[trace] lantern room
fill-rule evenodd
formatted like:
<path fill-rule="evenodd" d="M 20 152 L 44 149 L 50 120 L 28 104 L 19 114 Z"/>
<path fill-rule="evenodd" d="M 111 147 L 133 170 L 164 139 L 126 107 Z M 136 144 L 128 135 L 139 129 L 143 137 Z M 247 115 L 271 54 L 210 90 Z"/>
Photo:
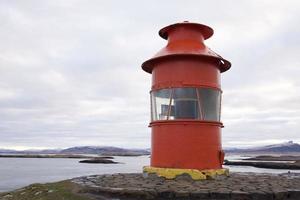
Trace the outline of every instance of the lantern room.
<path fill-rule="evenodd" d="M 221 73 L 227 71 L 232 64 L 204 45 L 204 41 L 213 35 L 213 29 L 205 25 L 187 22 L 183 22 L 170 25 L 160 30 L 159 35 L 169 43 L 152 58 L 146 61 L 142 65 L 142 69 L 152 75 L 152 84 L 150 94 L 151 98 L 151 121 L 149 126 L 151 127 L 151 162 L 149 167 L 144 167 L 144 172 L 157 174 L 168 178 L 185 173 L 190 174 L 191 170 L 194 172 L 198 171 L 198 179 L 207 178 L 207 174 L 214 175 L 229 172 L 222 168 L 224 158 L 224 154 L 221 143 L 221 129 L 223 125 L 221 121 L 221 105 L 222 93 L 220 79 Z"/>

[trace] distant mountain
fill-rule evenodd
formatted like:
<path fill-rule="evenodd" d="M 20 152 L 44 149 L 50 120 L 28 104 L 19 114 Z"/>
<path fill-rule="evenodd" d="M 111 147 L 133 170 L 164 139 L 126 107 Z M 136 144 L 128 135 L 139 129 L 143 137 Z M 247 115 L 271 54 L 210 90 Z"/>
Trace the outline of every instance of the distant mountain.
<path fill-rule="evenodd" d="M 150 153 L 151 152 L 147 149 L 128 149 L 115 147 L 105 146 L 80 146 L 78 147 L 74 147 L 63 149 L 55 149 L 35 150 L 27 150 L 21 151 L 4 149 L 0 149 L 0 154 L 97 154 L 101 155 L 120 156 L 130 156 L 149 155 Z"/>
<path fill-rule="evenodd" d="M 16 150 L 4 149 L 0 149 L 0 153 L 16 153 L 17 151 Z"/>
<path fill-rule="evenodd" d="M 37 150 L 20 150 L 4 149 L 0 149 L 0 154 L 55 154 L 60 152 L 62 150 L 57 149 L 53 149 Z"/>
<path fill-rule="evenodd" d="M 148 155 L 149 153 L 150 152 L 144 149 L 127 149 L 115 147 L 109 147 L 111 146 L 106 147 L 88 146 L 83 146 L 81 147 L 74 147 L 62 150 L 62 151 L 59 152 L 62 154 L 92 154 L 111 155 Z"/>
<path fill-rule="evenodd" d="M 26 150 L 21 152 L 23 152 L 27 154 L 59 154 L 61 151 L 61 149 L 47 149 L 43 150 Z"/>
<path fill-rule="evenodd" d="M 135 149 L 121 148 L 109 146 L 79 146 L 63 149 L 56 149 L 34 150 L 27 150 L 21 151 L 5 149 L 0 149 L 0 154 L 95 154 L 109 156 L 133 156 L 146 155 L 150 155 L 151 149 L 147 148 L 148 149 Z M 293 141 L 283 143 L 270 145 L 258 147 L 246 148 L 225 148 L 225 153 L 231 153 L 242 154 L 240 153 L 249 154 L 300 154 L 300 146 L 298 143 L 294 143 Z"/>
<path fill-rule="evenodd" d="M 245 148 L 237 148 L 225 149 L 225 152 L 230 153 L 275 153 L 279 154 L 296 153 L 300 153 L 300 145 L 297 143 L 292 142 L 294 141 L 291 141 L 287 142 L 278 144 L 263 146 L 259 147 Z"/>

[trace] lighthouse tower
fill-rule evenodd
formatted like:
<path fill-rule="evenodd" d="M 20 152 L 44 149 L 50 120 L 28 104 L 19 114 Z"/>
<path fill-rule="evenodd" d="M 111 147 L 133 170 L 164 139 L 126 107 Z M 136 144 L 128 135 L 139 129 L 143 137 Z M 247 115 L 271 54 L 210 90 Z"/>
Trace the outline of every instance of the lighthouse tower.
<path fill-rule="evenodd" d="M 206 179 L 217 175 L 228 174 L 228 170 L 223 168 L 224 154 L 221 143 L 221 131 L 223 125 L 220 119 L 221 109 L 221 97 L 222 93 L 220 79 L 221 73 L 227 71 L 231 66 L 230 62 L 226 60 L 205 45 L 204 41 L 213 35 L 213 29 L 205 25 L 187 22 L 183 22 L 170 25 L 160 30 L 159 35 L 168 41 L 167 46 L 162 49 L 152 58 L 146 61 L 142 65 L 142 69 L 152 75 L 151 100 L 151 121 L 149 126 L 151 127 L 151 161 L 150 166 L 144 167 L 144 174 L 155 173 L 160 176 L 170 179 L 182 174 L 188 174 L 194 179 Z"/>

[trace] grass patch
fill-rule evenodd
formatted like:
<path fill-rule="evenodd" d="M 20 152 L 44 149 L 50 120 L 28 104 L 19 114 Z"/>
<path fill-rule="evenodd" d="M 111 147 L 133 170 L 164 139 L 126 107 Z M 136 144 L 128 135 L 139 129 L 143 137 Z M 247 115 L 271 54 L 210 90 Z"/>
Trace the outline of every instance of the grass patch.
<path fill-rule="evenodd" d="M 61 182 L 42 184 L 33 184 L 26 187 L 11 192 L 5 193 L 0 193 L 0 200 L 90 200 L 90 198 L 84 196 L 79 194 L 78 193 L 79 188 L 74 184 L 69 181 L 61 181 Z"/>

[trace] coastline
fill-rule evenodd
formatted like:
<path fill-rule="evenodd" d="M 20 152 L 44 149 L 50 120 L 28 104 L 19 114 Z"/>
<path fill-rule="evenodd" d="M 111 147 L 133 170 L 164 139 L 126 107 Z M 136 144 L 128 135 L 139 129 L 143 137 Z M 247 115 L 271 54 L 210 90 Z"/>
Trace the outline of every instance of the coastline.
<path fill-rule="evenodd" d="M 88 159 L 98 158 L 109 159 L 113 159 L 114 156 L 134 157 L 142 156 L 144 155 L 136 154 L 96 154 L 87 154 L 89 155 L 83 154 L 0 154 L 0 158 L 70 158 L 79 159 L 83 158 Z"/>
<path fill-rule="evenodd" d="M 15 189 L 20 188 L 33 183 L 40 183 L 55 182 L 63 180 L 70 179 L 74 177 L 91 175 L 92 174 L 102 174 L 125 173 L 137 173 L 141 172 L 142 167 L 149 164 L 149 156 L 144 156 L 140 157 L 115 157 L 114 161 L 121 163 L 121 165 L 115 164 L 83 164 L 79 163 L 80 159 L 58 159 L 20 158 L 0 158 L 0 175 L 1 179 L 0 184 L 0 191 L 2 192 L 11 191 Z M 242 166 L 228 166 L 231 172 L 240 172 L 267 173 L 278 174 L 291 172 L 292 173 L 299 173 L 300 170 L 294 170 L 270 169 Z M 229 160 L 234 159 L 243 159 L 243 157 L 228 157 Z"/>
<path fill-rule="evenodd" d="M 274 169 L 282 169 L 295 170 L 299 170 L 300 168 L 300 156 L 284 155 L 276 155 L 278 156 L 270 155 L 259 155 L 261 156 L 257 156 L 248 158 L 244 158 L 239 161 L 235 161 L 225 160 L 224 165 L 246 166 L 250 166 L 259 168 Z"/>
<path fill-rule="evenodd" d="M 99 156 L 96 155 L 94 156 L 81 155 L 69 154 L 0 154 L 0 158 L 61 158 L 82 159 L 80 158 L 91 159 Z"/>
<path fill-rule="evenodd" d="M 296 170 L 300 169 L 300 156 L 284 155 L 280 155 L 276 156 L 272 155 L 260 155 L 252 157 L 240 159 L 242 161 L 229 160 L 225 159 L 224 165 L 247 166 L 251 166 L 260 168 L 275 169 L 285 169 Z M 141 156 L 142 155 L 129 154 L 125 154 L 119 155 L 121 154 L 99 155 L 95 154 L 91 156 L 92 155 L 76 154 L 0 154 L 0 158 L 59 158 L 82 159 L 87 159 L 79 162 L 84 163 L 97 164 L 102 163 L 115 163 L 109 160 L 115 158 L 112 156 L 133 157 Z"/>

